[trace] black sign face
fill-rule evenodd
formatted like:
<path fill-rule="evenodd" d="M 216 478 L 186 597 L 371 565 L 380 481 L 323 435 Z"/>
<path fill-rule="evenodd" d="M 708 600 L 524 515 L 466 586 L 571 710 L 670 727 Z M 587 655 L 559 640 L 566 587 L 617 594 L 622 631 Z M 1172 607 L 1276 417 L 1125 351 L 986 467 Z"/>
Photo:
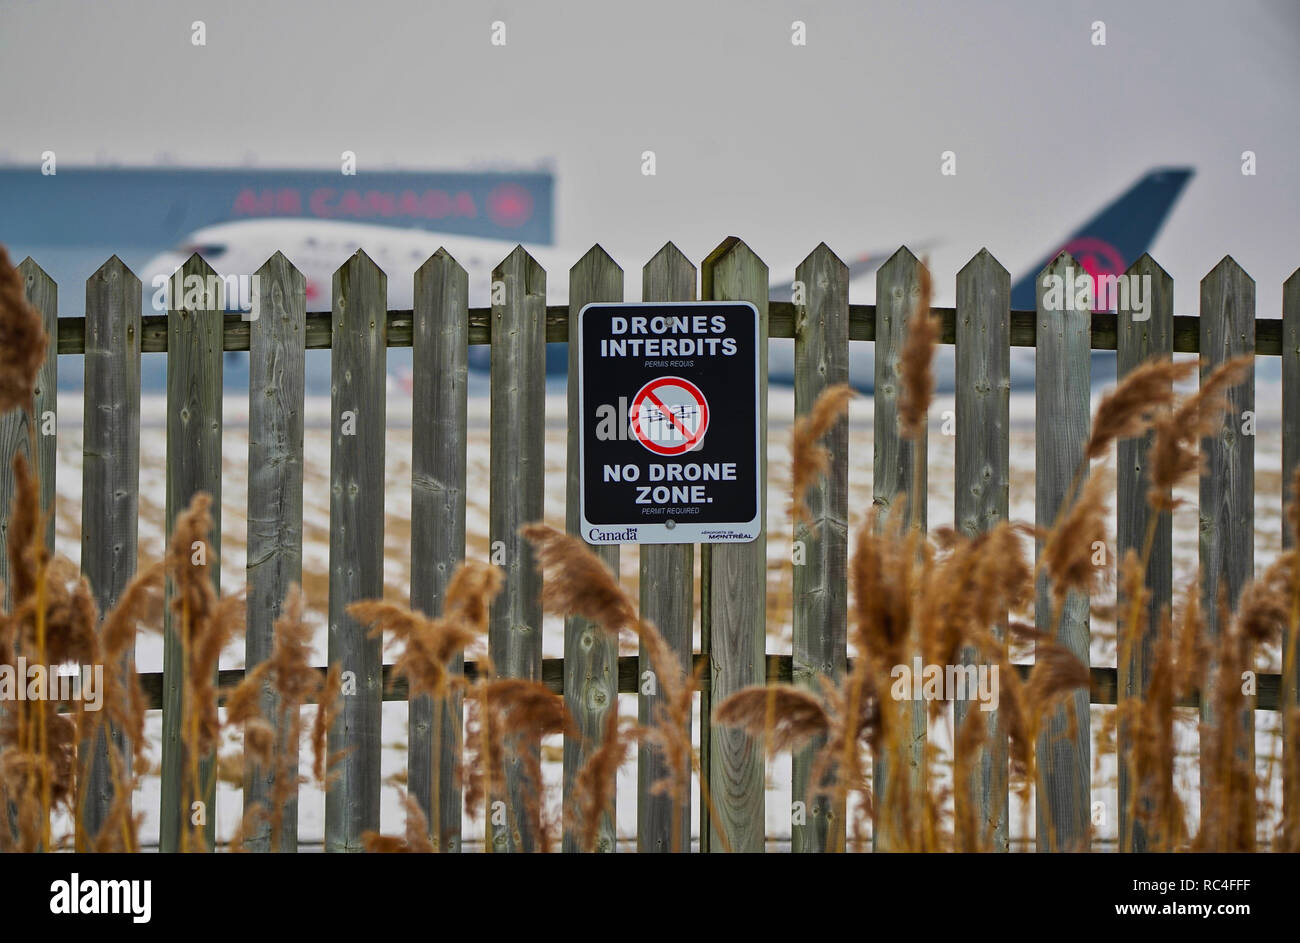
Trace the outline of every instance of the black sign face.
<path fill-rule="evenodd" d="M 685 303 L 589 304 L 578 317 L 578 378 L 582 537 L 589 543 L 724 543 L 753 541 L 761 531 L 759 456 L 758 311 L 748 302 L 691 302 Z"/>

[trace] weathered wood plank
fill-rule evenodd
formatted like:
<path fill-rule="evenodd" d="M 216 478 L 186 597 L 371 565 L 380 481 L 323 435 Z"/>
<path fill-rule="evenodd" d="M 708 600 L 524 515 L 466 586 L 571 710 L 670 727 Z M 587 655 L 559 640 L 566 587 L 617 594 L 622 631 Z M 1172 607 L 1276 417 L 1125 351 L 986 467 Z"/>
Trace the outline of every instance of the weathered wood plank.
<path fill-rule="evenodd" d="M 30 417 L 23 410 L 14 410 L 0 418 L 0 583 L 4 588 L 4 599 L 9 599 L 9 583 L 6 533 L 13 500 L 13 479 L 12 468 L 14 457 L 21 451 L 31 462 L 30 447 L 33 437 L 36 444 L 34 468 L 39 480 L 42 513 L 45 517 L 46 544 L 53 552 L 55 528 L 54 510 L 56 469 L 57 373 L 57 284 L 29 257 L 16 267 L 23 280 L 26 299 L 42 316 L 49 341 L 45 361 L 37 375 L 33 411 Z"/>
<path fill-rule="evenodd" d="M 380 822 L 381 772 L 382 639 L 369 637 L 370 626 L 358 623 L 345 610 L 352 602 L 383 597 L 384 486 L 386 411 L 386 347 L 384 335 L 387 277 L 365 253 L 359 250 L 333 274 L 333 317 L 329 622 L 328 660 L 341 666 L 344 683 L 340 710 L 327 740 L 331 754 L 347 750 L 337 767 L 339 778 L 326 797 L 325 848 L 327 852 L 363 851 L 362 836 L 366 830 L 378 830 Z"/>
<path fill-rule="evenodd" d="M 1283 399 L 1282 415 L 1283 489 L 1284 512 L 1289 503 L 1300 502 L 1300 493 L 1292 492 L 1291 485 L 1300 462 L 1300 268 L 1285 281 L 1283 288 L 1283 332 L 1282 357 Z M 1294 775 L 1295 763 L 1290 751 L 1296 749 L 1297 739 L 1295 708 L 1300 707 L 1300 634 L 1294 625 L 1289 627 L 1283 646 L 1282 676 L 1284 680 L 1282 693 L 1284 760 L 1283 821 L 1300 822 L 1300 776 Z M 1283 532 L 1283 547 L 1289 548 L 1295 545 L 1295 536 L 1284 523 Z M 1295 848 L 1300 841 L 1300 825 L 1298 825 L 1290 847 Z"/>
<path fill-rule="evenodd" d="M 270 658 L 274 650 L 274 627 L 291 587 L 302 582 L 303 463 L 304 459 L 305 277 L 278 251 L 257 271 L 257 304 L 250 321 L 249 431 L 247 517 L 247 603 L 246 664 L 251 668 Z M 267 682 L 262 691 L 262 713 L 274 721 L 277 736 L 276 753 L 291 772 L 290 797 L 282 810 L 280 842 L 275 846 L 269 819 L 264 817 L 245 843 L 247 851 L 297 851 L 298 798 L 297 781 L 299 738 L 289 736 L 293 723 L 284 713 L 277 691 Z M 257 804 L 270 813 L 277 774 L 275 766 L 263 768 L 251 760 L 246 766 L 244 785 L 244 811 Z"/>
<path fill-rule="evenodd" d="M 564 737 L 563 760 L 563 851 L 570 852 L 583 851 L 570 800 L 574 778 L 592 753 L 603 741 L 608 711 L 618 711 L 617 681 L 618 637 L 600 626 L 577 616 L 565 619 L 565 701 L 580 735 Z M 596 245 L 571 268 L 569 278 L 570 320 L 569 336 L 576 340 L 568 345 L 568 412 L 566 510 L 566 529 L 571 535 L 580 533 L 580 482 L 577 325 L 579 312 L 587 303 L 623 301 L 624 272 L 600 246 Z M 613 853 L 616 847 L 616 821 L 613 808 L 601 817 L 594 851 Z M 617 544 L 590 548 L 616 575 L 619 571 L 619 548 Z"/>
<path fill-rule="evenodd" d="M 1131 549 L 1141 558 L 1150 539 L 1144 587 L 1149 594 L 1145 630 L 1138 636 L 1126 625 L 1128 608 L 1125 598 L 1120 598 L 1119 649 L 1117 656 L 1120 696 L 1124 703 L 1117 732 L 1120 849 L 1140 853 L 1148 850 L 1148 835 L 1135 813 L 1139 801 L 1131 775 L 1134 734 L 1123 713 L 1146 698 L 1162 610 L 1172 605 L 1172 516 L 1167 512 L 1156 514 L 1147 499 L 1150 488 L 1148 459 L 1152 434 L 1139 438 L 1121 439 L 1117 444 L 1117 563 Z M 1129 279 L 1150 280 L 1143 320 L 1136 319 L 1131 305 L 1119 309 L 1117 375 L 1120 380 L 1144 363 L 1154 359 L 1169 360 L 1172 354 L 1173 279 L 1146 253 L 1126 272 Z"/>
<path fill-rule="evenodd" d="M 639 547 L 639 600 L 641 617 L 656 626 L 688 675 L 692 669 L 694 606 L 694 544 L 646 544 Z M 638 751 L 638 850 L 642 852 L 690 852 L 691 816 L 689 796 L 678 797 L 652 793 L 653 786 L 671 775 L 662 752 L 642 743 Z M 642 297 L 644 301 L 681 302 L 696 300 L 696 268 L 670 241 L 644 266 L 642 274 Z M 661 691 L 656 684 L 654 694 L 639 694 L 639 722 L 645 726 L 655 722 L 661 709 Z M 643 644 L 640 651 L 638 678 L 653 669 Z"/>
<path fill-rule="evenodd" d="M 185 511 L 196 494 L 204 491 L 212 497 L 210 512 L 213 524 L 205 555 L 214 588 L 220 592 L 222 448 L 222 282 L 208 263 L 195 252 L 172 277 L 171 288 L 172 309 L 168 311 L 166 525 L 169 546 L 177 516 Z M 160 850 L 165 853 L 195 848 L 181 833 L 190 830 L 196 802 L 202 802 L 203 833 L 207 848 L 214 848 L 216 821 L 214 755 L 201 757 L 197 784 L 190 783 L 188 747 L 182 719 L 186 666 L 183 628 L 169 603 L 164 610 L 164 697 L 161 765 Z M 196 278 L 215 290 L 215 298 L 205 289 L 200 296 L 185 291 L 185 280 Z M 168 581 L 169 602 L 175 587 Z"/>
<path fill-rule="evenodd" d="M 1036 524 L 1040 530 L 1051 530 L 1068 499 L 1077 495 L 1085 471 L 1084 450 L 1090 427 L 1090 395 L 1089 312 L 1062 305 L 1065 310 L 1052 310 L 1044 304 L 1048 278 L 1059 278 L 1070 293 L 1074 275 L 1085 270 L 1064 251 L 1038 275 L 1036 290 L 1038 313 L 1035 390 Z M 1090 723 L 1087 691 L 1077 690 L 1047 718 L 1037 744 L 1038 777 L 1036 842 L 1039 851 L 1087 851 L 1090 839 Z M 1035 607 L 1036 630 L 1048 635 L 1087 665 L 1090 659 L 1089 598 L 1071 592 L 1056 617 L 1049 580 L 1044 572 L 1038 580 Z M 1042 551 L 1042 539 L 1037 542 L 1037 553 Z"/>
<path fill-rule="evenodd" d="M 489 537 L 493 560 L 503 560 L 504 584 L 490 610 L 489 652 L 501 677 L 540 679 L 542 614 L 539 596 L 541 581 L 530 544 L 518 533 L 522 525 L 544 518 L 545 271 L 519 246 L 492 273 L 494 301 L 499 286 L 501 302 L 492 307 L 490 418 L 491 427 Z M 529 788 L 520 755 L 507 755 L 504 796 L 510 825 L 490 832 L 493 851 L 533 851 L 537 837 L 530 833 L 524 813 Z"/>
<path fill-rule="evenodd" d="M 955 454 L 954 522 L 959 533 L 972 538 L 1009 518 L 1010 277 L 1006 269 L 985 249 L 981 249 L 957 275 Z M 980 711 L 968 698 L 954 701 L 954 728 L 960 732 L 972 708 L 984 718 L 985 737 L 970 757 L 959 753 L 963 740 L 957 735 L 956 768 L 969 770 L 970 782 L 953 785 L 959 801 L 970 803 L 970 818 L 976 834 L 964 836 L 964 850 L 1008 851 L 1009 844 L 1008 821 L 1009 816 L 1007 732 L 999 711 Z M 961 652 L 961 664 L 979 664 L 976 650 L 969 648 Z M 996 638 L 1004 639 L 1005 625 L 991 627 Z"/>
<path fill-rule="evenodd" d="M 773 300 L 769 302 L 769 336 L 775 338 L 794 338 L 796 312 L 792 302 Z M 1094 312 L 1091 321 L 1091 347 L 1098 350 L 1116 350 L 1116 314 L 1107 312 Z M 850 340 L 875 341 L 875 305 L 850 304 Z M 387 344 L 391 347 L 409 347 L 412 343 L 412 315 L 410 310 L 394 309 L 388 312 Z M 1174 352 L 1196 352 L 1199 348 L 1198 317 L 1180 315 L 1174 317 L 1173 340 Z M 1010 346 L 1032 348 L 1035 344 L 1036 326 L 1035 313 L 1030 311 L 1011 311 Z M 1282 323 L 1279 318 L 1259 320 L 1256 336 L 1256 352 L 1261 355 L 1280 355 L 1282 342 Z M 84 318 L 61 318 L 59 325 L 59 354 L 83 353 Z M 307 349 L 324 349 L 330 346 L 331 325 L 329 313 L 309 313 L 307 317 Z M 166 352 L 166 318 L 151 316 L 143 319 L 143 352 Z M 548 343 L 566 342 L 568 335 L 568 305 L 557 305 L 546 308 L 546 339 Z M 470 308 L 469 313 L 469 345 L 489 344 L 491 308 Z M 233 315 L 226 318 L 225 351 L 249 350 L 248 323 Z M 953 344 L 955 339 L 955 309 L 932 307 L 932 314 L 941 320 L 939 344 Z"/>
<path fill-rule="evenodd" d="M 827 432 L 822 443 L 831 455 L 826 473 L 809 488 L 805 498 L 810 518 L 795 521 L 793 579 L 793 681 L 820 696 L 819 677 L 841 682 L 847 661 L 848 569 L 848 418 L 846 414 Z M 804 303 L 796 304 L 795 349 L 795 417 L 809 416 L 819 395 L 829 387 L 848 382 L 848 267 L 822 242 L 795 270 L 796 285 L 803 285 Z M 821 736 L 792 756 L 792 851 L 819 852 L 844 845 L 845 807 L 817 789 L 823 785 L 809 781 L 816 755 L 827 743 Z"/>
<path fill-rule="evenodd" d="M 87 280 L 84 374 L 85 410 L 83 431 L 81 571 L 89 582 L 101 615 L 114 607 L 136 569 L 139 469 L 140 354 L 141 282 L 115 255 Z M 110 743 L 125 763 L 131 764 L 131 747 L 122 730 L 116 728 L 79 747 L 79 757 L 85 789 L 77 848 L 87 849 L 98 834 L 113 801 L 114 787 L 109 757 Z M 134 647 L 130 649 L 126 659 L 133 662 Z"/>
<path fill-rule="evenodd" d="M 440 249 L 415 273 L 413 377 L 413 410 L 425 420 L 414 424 L 412 451 L 411 560 L 411 607 L 433 617 L 442 613 L 449 579 L 465 557 L 468 351 L 468 274 L 444 249 Z M 429 695 L 409 701 L 408 788 L 425 813 L 436 848 L 446 852 L 461 851 L 461 791 L 455 775 L 463 717 L 463 696 L 455 691 L 437 704 Z M 459 653 L 449 667 L 455 674 L 463 671 L 464 655 Z"/>
<path fill-rule="evenodd" d="M 1090 670 L 1089 696 L 1092 704 L 1114 706 L 1117 701 L 1117 671 L 1114 667 L 1092 666 Z M 634 694 L 640 689 L 640 661 L 637 655 L 621 655 L 618 664 L 619 694 Z M 1259 690 L 1257 709 L 1276 711 L 1280 703 L 1280 674 L 1263 672 L 1257 675 Z M 788 684 L 793 682 L 791 655 L 770 654 L 765 659 L 766 682 Z M 541 682 L 553 693 L 563 694 L 564 658 L 543 658 Z M 407 680 L 392 675 L 391 664 L 383 668 L 385 702 L 408 701 Z M 160 709 L 162 694 L 162 677 L 160 672 L 140 674 L 142 687 L 150 709 Z M 234 687 L 244 678 L 244 668 L 222 669 L 217 675 L 221 688 Z M 692 669 L 702 672 L 702 688 L 708 690 L 708 658 L 698 653 L 692 657 Z M 1200 693 L 1194 688 L 1175 700 L 1175 707 L 1197 708 L 1200 703 Z M 464 670 L 467 680 L 472 681 L 482 676 L 484 667 L 476 660 L 466 660 Z M 1023 664 L 1015 666 L 1021 681 L 1028 679 L 1032 665 Z M 323 678 L 326 669 L 317 668 Z M 310 698 L 304 703 L 315 703 Z"/>
<path fill-rule="evenodd" d="M 707 584 L 702 640 L 707 637 L 711 662 L 712 684 L 708 708 L 745 687 L 763 683 L 766 641 L 767 387 L 768 345 L 768 268 L 742 240 L 730 236 L 706 258 L 702 266 L 702 295 L 705 300 L 751 302 L 758 308 L 760 325 L 759 380 L 762 530 L 756 540 L 745 544 L 708 546 L 701 558 Z M 724 851 L 723 836 L 732 851 L 760 853 L 765 850 L 765 780 L 762 742 L 737 728 L 708 725 L 708 786 L 717 816 L 701 834 L 708 834 L 707 851 Z"/>
<path fill-rule="evenodd" d="M 1242 589 L 1254 576 L 1254 433 L 1244 431 L 1248 411 L 1253 425 L 1255 381 L 1253 368 L 1247 378 L 1227 392 L 1228 407 L 1219 431 L 1200 442 L 1204 465 L 1200 481 L 1200 542 L 1201 610 L 1211 651 L 1203 691 L 1216 692 L 1217 642 L 1224 627 L 1219 604 L 1221 592 L 1228 611 L 1235 611 Z M 1255 281 L 1230 257 L 1225 257 L 1200 283 L 1200 341 L 1203 379 L 1219 364 L 1255 349 Z M 1254 696 L 1246 695 L 1235 736 L 1238 760 L 1245 769 L 1254 769 Z M 1202 821 L 1226 836 L 1235 830 L 1232 823 L 1223 821 L 1208 796 L 1204 776 L 1202 780 Z M 1202 729 L 1234 722 L 1215 715 L 1216 694 L 1201 701 Z M 1201 770 L 1211 761 L 1212 736 L 1201 736 Z M 1243 798 L 1249 805 L 1248 819 L 1254 822 L 1254 791 Z M 1248 835 L 1231 837 L 1254 842 L 1253 827 Z"/>
<path fill-rule="evenodd" d="M 876 524 L 883 527 L 893 514 L 903 526 L 927 529 L 928 443 L 924 435 L 913 440 L 902 437 L 898 421 L 901 380 L 899 365 L 910 322 L 920 302 L 921 263 L 906 247 L 899 249 L 877 272 L 877 293 L 874 366 L 873 461 L 873 503 L 880 516 Z M 927 705 L 922 699 L 898 704 L 882 703 L 882 710 L 896 709 L 900 731 L 897 757 L 877 750 L 873 765 L 873 848 L 879 851 L 903 850 L 913 845 L 911 837 L 902 832 L 907 820 L 898 805 L 920 794 L 925 782 L 924 754 L 927 735 Z M 893 775 L 906 777 L 901 786 L 890 782 Z M 897 763 L 906 766 L 895 773 Z"/>

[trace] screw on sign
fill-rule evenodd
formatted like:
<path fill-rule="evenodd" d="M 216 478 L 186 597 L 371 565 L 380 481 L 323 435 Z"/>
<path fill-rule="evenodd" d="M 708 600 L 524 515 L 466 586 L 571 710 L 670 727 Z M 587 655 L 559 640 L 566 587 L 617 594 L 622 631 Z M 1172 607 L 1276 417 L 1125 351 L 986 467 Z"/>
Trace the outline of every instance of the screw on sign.
<path fill-rule="evenodd" d="M 634 398 L 631 409 L 634 433 L 638 441 L 647 449 L 655 454 L 667 456 L 679 455 L 699 448 L 707 431 L 709 415 L 707 401 L 699 388 L 689 381 L 679 377 L 670 376 L 656 379 L 644 385 Z"/>

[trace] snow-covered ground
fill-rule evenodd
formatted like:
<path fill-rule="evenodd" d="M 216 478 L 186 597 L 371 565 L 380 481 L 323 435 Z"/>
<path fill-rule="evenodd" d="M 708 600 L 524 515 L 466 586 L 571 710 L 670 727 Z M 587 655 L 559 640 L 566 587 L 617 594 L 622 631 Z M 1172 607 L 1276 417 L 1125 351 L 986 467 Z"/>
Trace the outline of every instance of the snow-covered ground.
<path fill-rule="evenodd" d="M 794 398 L 788 389 L 772 389 L 769 408 L 768 652 L 791 652 L 790 602 L 789 443 Z M 306 410 L 303 572 L 319 663 L 325 663 L 329 516 L 329 400 L 310 400 Z M 386 463 L 385 596 L 403 600 L 409 597 L 411 408 L 409 399 L 396 390 L 390 394 Z M 1258 430 L 1256 441 L 1255 570 L 1261 573 L 1280 550 L 1282 521 L 1280 390 L 1262 382 L 1257 390 Z M 247 458 L 246 399 L 229 398 L 225 405 L 221 554 L 222 586 L 228 591 L 244 586 Z M 142 406 L 139 538 L 141 561 L 157 559 L 163 552 L 166 462 L 165 401 L 147 397 Z M 80 548 L 81 399 L 72 395 L 59 397 L 57 551 L 77 561 Z M 1012 401 L 1011 460 L 1011 517 L 1028 522 L 1034 520 L 1034 398 L 1017 394 Z M 955 438 L 942 434 L 942 412 L 953 408 L 952 397 L 938 397 L 932 410 L 928 468 L 929 523 L 932 528 L 952 524 Z M 872 411 L 870 397 L 855 399 L 850 410 L 850 523 L 855 532 L 872 504 Z M 563 395 L 547 396 L 545 520 L 562 528 L 565 496 L 565 403 Z M 1180 495 L 1187 503 L 1174 515 L 1174 586 L 1194 579 L 1198 558 L 1195 484 Z M 789 759 L 783 756 L 769 764 L 766 833 L 777 848 L 789 835 Z M 387 702 L 383 714 L 383 777 L 403 778 L 406 764 L 406 703 Z M 469 482 L 489 479 L 489 401 L 476 395 L 469 408 Z M 1093 800 L 1101 803 L 1096 833 L 1103 844 L 1117 835 L 1114 755 L 1103 755 L 1093 772 Z M 467 553 L 486 560 L 488 543 L 488 490 L 468 488 Z M 1279 741 L 1275 714 L 1259 713 L 1257 752 L 1261 770 L 1273 769 L 1268 793 L 1277 796 Z M 319 842 L 323 834 L 324 795 L 307 785 L 300 796 L 300 833 L 303 843 Z M 619 777 L 618 829 L 621 837 L 635 839 L 635 758 Z M 1188 711 L 1180 745 L 1179 776 L 1195 809 L 1195 712 Z M 229 838 L 240 822 L 242 798 L 237 786 L 223 780 L 218 786 L 218 833 Z M 145 812 L 144 839 L 157 839 L 158 779 L 145 778 L 136 810 Z M 1114 627 L 1093 620 L 1092 664 L 1115 665 Z M 143 673 L 162 670 L 162 643 L 157 635 L 140 636 L 136 662 Z M 547 617 L 543 627 L 543 654 L 549 658 L 563 655 L 563 622 Z M 386 790 L 381 826 L 385 832 L 400 832 L 403 814 L 395 790 Z M 639 562 L 636 547 L 623 547 L 620 575 L 635 597 Z M 544 746 L 545 772 L 558 797 L 561 752 L 558 741 Z M 241 667 L 244 662 L 242 641 L 223 655 L 222 667 Z M 156 759 L 162 717 L 151 711 L 148 728 Z M 1013 801 L 1013 836 L 1024 837 L 1021 821 L 1032 822 Z M 1277 672 L 1281 659 L 1274 652 L 1261 654 L 1261 669 Z M 950 747 L 951 730 L 941 724 L 932 731 L 937 743 Z M 622 695 L 619 711 L 635 718 L 635 696 Z M 1093 731 L 1100 729 L 1107 707 L 1093 706 Z M 466 839 L 482 835 L 481 823 L 466 823 Z M 239 746 L 233 740 L 224 752 L 234 756 Z"/>

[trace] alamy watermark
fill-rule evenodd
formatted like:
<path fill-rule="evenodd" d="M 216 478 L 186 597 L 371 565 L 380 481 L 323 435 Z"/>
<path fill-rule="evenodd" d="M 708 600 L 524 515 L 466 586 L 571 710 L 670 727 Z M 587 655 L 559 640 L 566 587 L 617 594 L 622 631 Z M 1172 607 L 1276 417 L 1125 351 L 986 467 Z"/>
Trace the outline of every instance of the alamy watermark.
<path fill-rule="evenodd" d="M 911 664 L 897 664 L 891 670 L 890 696 L 897 701 L 966 700 L 978 702 L 981 711 L 996 711 L 999 701 L 998 666 L 980 664 L 950 665 L 925 664 L 919 655 L 914 657 Z"/>
<path fill-rule="evenodd" d="M 1052 274 L 1043 275 L 1043 310 L 1056 312 L 1067 311 L 1121 310 L 1129 313 L 1134 321 L 1144 321 L 1150 319 L 1151 291 L 1151 275 L 1098 273 L 1094 275 L 1085 270 L 1076 275 L 1073 266 L 1066 266 L 1064 275 Z"/>
<path fill-rule="evenodd" d="M 216 310 L 239 311 L 244 322 L 258 320 L 261 304 L 260 279 L 258 275 L 201 275 L 169 276 L 159 273 L 152 278 L 153 294 L 151 304 L 154 310 L 161 313 L 171 310 L 209 311 Z M 173 298 L 173 281 L 180 279 L 179 298 Z"/>
<path fill-rule="evenodd" d="M 103 665 L 67 666 L 49 666 L 38 664 L 29 664 L 24 656 L 15 658 L 15 664 L 0 664 L 0 702 L 43 701 L 67 702 L 80 701 L 85 710 L 94 712 L 102 709 L 104 693 Z"/>

